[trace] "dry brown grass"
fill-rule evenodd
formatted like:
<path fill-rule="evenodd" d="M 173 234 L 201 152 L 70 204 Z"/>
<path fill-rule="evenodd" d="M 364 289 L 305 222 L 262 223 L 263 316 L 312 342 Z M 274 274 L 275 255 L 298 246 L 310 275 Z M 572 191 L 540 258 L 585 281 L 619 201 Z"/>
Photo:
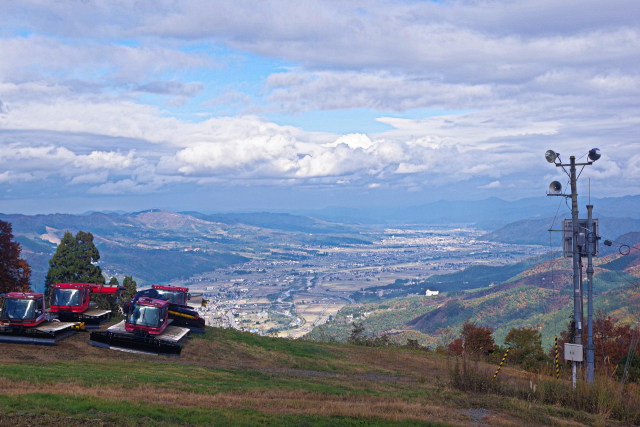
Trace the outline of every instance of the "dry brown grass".
<path fill-rule="evenodd" d="M 472 416 L 453 405 L 435 404 L 422 400 L 356 395 L 337 396 L 305 391 L 273 390 L 259 390 L 247 392 L 229 392 L 213 394 L 185 393 L 177 393 L 172 389 L 146 386 L 131 388 L 98 385 L 88 386 L 72 383 L 47 385 L 12 381 L 0 378 L 0 386 L 7 395 L 15 396 L 32 393 L 50 393 L 69 396 L 92 396 L 98 398 L 119 401 L 141 402 L 183 408 L 248 409 L 273 414 L 340 416 L 365 419 L 373 417 L 393 421 L 415 420 L 420 421 L 436 421 L 456 425 L 466 425 L 473 420 Z M 492 422 L 497 422 L 501 425 L 519 425 L 521 421 L 500 411 L 490 411 Z"/>
<path fill-rule="evenodd" d="M 455 360 L 442 356 L 428 355 L 424 352 L 345 345 L 326 345 L 321 348 L 336 357 L 312 360 L 238 341 L 191 340 L 180 359 L 135 355 L 89 346 L 87 333 L 79 333 L 52 347 L 21 345 L 4 345 L 0 354 L 0 364 L 29 363 L 39 365 L 72 360 L 94 361 L 99 366 L 110 360 L 153 363 L 161 370 L 166 362 L 212 369 L 211 373 L 219 373 L 221 369 L 247 370 L 270 375 L 277 379 L 291 379 L 317 386 L 334 387 L 342 392 L 324 392 L 325 388 L 293 389 L 275 386 L 216 392 L 204 389 L 195 391 L 177 391 L 169 385 L 140 384 L 136 386 L 124 385 L 87 384 L 81 380 L 50 384 L 35 384 L 25 381 L 15 381 L 0 377 L 0 388 L 5 395 L 16 396 L 34 393 L 48 393 L 67 396 L 90 396 L 101 399 L 165 405 L 180 408 L 211 408 L 235 410 L 245 409 L 271 414 L 339 416 L 363 419 L 372 417 L 392 421 L 433 421 L 456 425 L 482 424 L 493 425 L 551 424 L 558 425 L 583 425 L 554 408 L 514 398 L 489 394 L 476 395 L 455 390 L 449 385 L 449 372 Z M 530 381 L 540 381 L 544 378 L 504 366 L 500 373 L 500 379 L 514 387 L 528 386 Z M 495 365 L 479 362 L 478 367 L 492 375 Z M 316 367 L 308 370 L 297 366 L 309 361 Z M 597 418 L 585 417 L 589 424 L 597 424 Z M 487 412 L 477 412 L 481 407 Z"/>

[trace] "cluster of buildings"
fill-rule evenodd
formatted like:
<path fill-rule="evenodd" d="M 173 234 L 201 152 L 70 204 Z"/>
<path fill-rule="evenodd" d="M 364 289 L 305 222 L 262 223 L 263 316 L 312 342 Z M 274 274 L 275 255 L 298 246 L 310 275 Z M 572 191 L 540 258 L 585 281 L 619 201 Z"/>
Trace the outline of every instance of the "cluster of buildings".
<path fill-rule="evenodd" d="M 391 283 L 398 279 L 421 280 L 433 274 L 456 271 L 478 263 L 497 265 L 513 262 L 513 258 L 534 255 L 537 248 L 531 248 L 531 253 L 525 255 L 520 245 L 515 252 L 512 246 L 480 241 L 476 231 L 455 230 L 447 234 L 446 230 L 391 230 L 374 244 L 347 245 L 317 248 L 294 248 L 295 255 L 286 260 L 286 251 L 280 251 L 278 259 L 254 259 L 240 266 L 223 268 L 193 278 L 189 285 L 193 290 L 202 291 L 209 303 L 202 313 L 210 325 L 236 328 L 262 334 L 294 334 L 298 331 L 326 321 L 344 305 L 354 303 L 350 296 L 354 292 Z M 426 290 L 425 296 L 437 296 L 439 291 Z M 300 252 L 308 254 L 301 258 Z"/>

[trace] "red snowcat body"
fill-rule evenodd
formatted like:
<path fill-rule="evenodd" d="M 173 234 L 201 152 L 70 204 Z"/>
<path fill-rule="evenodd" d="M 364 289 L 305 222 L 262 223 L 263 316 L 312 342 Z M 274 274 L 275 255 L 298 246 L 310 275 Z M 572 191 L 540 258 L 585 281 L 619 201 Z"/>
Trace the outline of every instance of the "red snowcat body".
<path fill-rule="evenodd" d="M 158 355 L 173 356 L 179 356 L 182 348 L 188 339 L 189 329 L 171 325 L 172 320 L 168 318 L 169 310 L 169 301 L 144 297 L 140 297 L 127 305 L 126 319 L 104 331 L 95 331 L 91 333 L 90 344 L 101 347 L 130 352 Z"/>
<path fill-rule="evenodd" d="M 133 305 L 125 321 L 125 331 L 141 333 L 144 335 L 159 335 L 163 333 L 168 325 L 168 315 L 169 301 L 142 297 Z"/>
<path fill-rule="evenodd" d="M 112 314 L 111 310 L 98 309 L 90 307 L 90 295 L 93 293 L 113 295 L 125 288 L 114 285 L 90 284 L 82 283 L 56 283 L 51 289 L 50 311 L 62 321 L 79 322 L 84 322 L 87 329 L 96 329 L 103 323 L 111 319 Z"/>
<path fill-rule="evenodd" d="M 189 305 L 187 303 L 190 298 L 189 289 L 185 287 L 172 286 L 168 285 L 155 285 L 155 284 L 151 286 L 170 303 L 186 307 Z"/>
<path fill-rule="evenodd" d="M 192 298 L 188 288 L 168 285 L 152 285 L 152 291 L 141 291 L 137 296 L 148 296 L 155 298 L 153 291 L 155 291 L 157 297 L 169 301 L 169 318 L 172 319 L 174 326 L 188 327 L 192 333 L 205 333 L 205 321 L 192 306 L 188 306 L 188 301 Z"/>
<path fill-rule="evenodd" d="M 84 327 L 79 323 L 50 321 L 46 312 L 43 293 L 32 293 L 12 292 L 2 295 L 2 301 L 0 305 L 0 342 L 20 343 L 44 345 L 52 345 L 56 342 L 73 334 L 76 329 Z"/>

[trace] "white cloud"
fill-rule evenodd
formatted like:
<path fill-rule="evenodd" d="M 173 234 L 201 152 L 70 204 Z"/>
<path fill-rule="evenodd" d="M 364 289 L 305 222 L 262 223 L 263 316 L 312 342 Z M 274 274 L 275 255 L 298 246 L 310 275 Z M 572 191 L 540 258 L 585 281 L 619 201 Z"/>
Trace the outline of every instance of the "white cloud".
<path fill-rule="evenodd" d="M 478 188 L 483 189 L 495 189 L 502 188 L 503 186 L 499 180 L 496 180 L 484 185 L 478 187 Z"/>
<path fill-rule="evenodd" d="M 603 166 L 604 171 L 600 177 L 605 178 L 613 177 L 620 178 L 624 180 L 635 180 L 640 178 L 640 155 L 634 153 L 624 164 L 623 169 L 619 168 L 617 164 L 609 162 L 604 164 L 607 166 Z"/>
<path fill-rule="evenodd" d="M 130 151 L 126 156 L 118 152 L 94 151 L 87 155 L 77 156 L 74 162 L 74 165 L 80 168 L 93 169 L 122 169 L 130 167 L 137 163 L 141 163 L 142 159 L 136 159 L 134 151 Z"/>
<path fill-rule="evenodd" d="M 70 181 L 71 184 L 92 184 L 103 183 L 108 180 L 108 174 L 104 171 L 100 171 L 102 172 L 82 174 L 74 176 Z"/>
<path fill-rule="evenodd" d="M 371 168 L 376 168 L 376 159 L 366 155 L 361 149 L 352 150 L 350 147 L 343 143 L 329 149 L 317 152 L 305 156 L 298 161 L 299 166 L 295 175 L 300 178 L 349 175 L 358 172 L 362 172 L 366 173 Z"/>
<path fill-rule="evenodd" d="M 24 182 L 33 181 L 37 178 L 33 174 L 29 173 L 18 173 L 10 171 L 6 171 L 0 174 L 0 183 L 4 183 L 8 184 L 18 182 Z"/>
<path fill-rule="evenodd" d="M 144 92 L 159 94 L 163 94 L 185 96 L 194 96 L 201 92 L 204 85 L 200 82 L 194 82 L 184 83 L 177 81 L 151 81 L 153 82 L 146 83 L 136 86 L 134 90 Z"/>
<path fill-rule="evenodd" d="M 166 141 L 179 123 L 176 119 L 162 116 L 162 112 L 155 107 L 137 104 L 132 102 L 115 100 L 111 102 L 93 102 L 89 99 L 79 98 L 70 98 L 46 103 L 32 102 L 26 103 L 14 102 L 8 103 L 9 113 L 0 118 L 0 128 L 9 129 L 43 129 L 62 132 L 85 132 L 99 135 L 118 136 L 143 139 L 154 142 Z"/>
<path fill-rule="evenodd" d="M 215 173 L 221 170 L 227 170 L 244 175 L 243 171 L 247 168 L 259 168 L 264 165 L 269 166 L 277 173 L 286 174 L 291 168 L 291 164 L 296 161 L 296 152 L 293 141 L 281 135 L 277 135 L 273 137 L 253 137 L 221 142 L 199 143 L 178 151 L 174 159 L 179 163 L 178 170 L 182 174 L 190 175 L 208 171 Z"/>
<path fill-rule="evenodd" d="M 324 71 L 309 73 L 307 79 L 295 77 L 288 79 L 291 83 L 285 86 L 282 78 L 274 79 L 279 85 L 274 85 L 271 76 L 268 82 L 271 89 L 270 101 L 289 111 L 301 111 L 319 109 L 330 109 L 373 108 L 382 110 L 399 111 L 417 108 L 471 108 L 494 98 L 492 86 L 484 84 L 464 84 L 443 82 L 437 78 L 418 78 L 411 74 L 393 74 L 386 72 Z"/>
<path fill-rule="evenodd" d="M 362 134 L 349 134 L 340 137 L 334 141 L 325 145 L 328 147 L 335 147 L 341 144 L 346 144 L 349 148 L 354 149 L 360 148 L 366 150 L 374 145 L 373 141 L 366 135 Z"/>
<path fill-rule="evenodd" d="M 94 194 L 107 195 L 120 194 L 143 193 L 152 192 L 157 188 L 152 186 L 145 186 L 137 184 L 133 179 L 124 179 L 116 182 L 108 182 L 98 186 L 93 187 L 88 190 L 89 194 Z"/>
<path fill-rule="evenodd" d="M 547 147 L 579 156 L 594 145 L 603 149 L 603 158 L 587 171 L 595 184 L 620 177 L 621 191 L 633 192 L 640 188 L 637 130 L 640 125 L 640 48 L 637 5 L 632 0 L 614 0 L 604 5 L 594 0 L 560 2 L 548 0 L 419 2 L 382 0 L 337 2 L 280 0 L 271 2 L 235 1 L 43 2 L 27 0 L 2 4 L 0 50 L 0 181 L 10 190 L 14 184 L 61 179 L 72 191 L 106 195 L 171 191 L 178 185 L 280 185 L 331 188 L 332 184 L 355 189 L 401 188 L 414 192 L 448 182 L 469 182 L 471 190 L 506 190 L 510 181 L 534 189 L 544 177 L 556 173 L 541 158 Z M 374 133 L 354 129 L 349 133 L 311 132 L 245 114 L 249 111 L 280 115 L 331 110 L 344 114 L 345 122 L 362 110 L 392 130 Z"/>

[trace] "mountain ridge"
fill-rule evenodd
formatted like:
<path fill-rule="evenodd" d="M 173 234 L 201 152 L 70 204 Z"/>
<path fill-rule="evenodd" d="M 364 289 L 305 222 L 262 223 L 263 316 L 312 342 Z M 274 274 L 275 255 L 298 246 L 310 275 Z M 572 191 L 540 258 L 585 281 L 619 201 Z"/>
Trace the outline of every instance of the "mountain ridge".
<path fill-rule="evenodd" d="M 319 218 L 343 222 L 367 224 L 429 224 L 433 225 L 444 224 L 465 224 L 489 231 L 496 229 L 518 220 L 536 218 L 552 218 L 563 211 L 561 216 L 571 217 L 569 208 L 561 211 L 557 203 L 544 196 L 508 201 L 496 197 L 469 201 L 449 201 L 443 200 L 407 207 L 385 208 L 357 208 L 333 207 L 311 211 L 301 211 L 304 213 Z M 640 195 L 617 197 L 591 198 L 591 204 L 595 206 L 594 216 L 602 215 L 615 218 L 626 217 L 640 219 Z M 580 204 L 580 209 L 583 213 L 587 210 Z"/>
<path fill-rule="evenodd" d="M 38 215 L 0 214 L 0 219 L 12 223 L 14 237 L 23 246 L 23 255 L 32 266 L 32 284 L 39 290 L 48 269 L 48 261 L 56 250 L 56 245 L 67 230 L 73 234 L 81 230 L 93 233 L 94 242 L 101 254 L 100 263 L 106 276 L 134 274 L 139 284 L 176 280 L 215 269 L 241 263 L 249 260 L 242 254 L 247 248 L 268 254 L 272 248 L 287 248 L 292 245 L 300 245 L 309 240 L 346 241 L 362 239 L 359 228 L 306 217 L 295 217 L 289 214 L 285 214 L 191 215 L 157 209 L 152 209 L 125 214 L 95 212 L 85 215 L 57 214 Z"/>

